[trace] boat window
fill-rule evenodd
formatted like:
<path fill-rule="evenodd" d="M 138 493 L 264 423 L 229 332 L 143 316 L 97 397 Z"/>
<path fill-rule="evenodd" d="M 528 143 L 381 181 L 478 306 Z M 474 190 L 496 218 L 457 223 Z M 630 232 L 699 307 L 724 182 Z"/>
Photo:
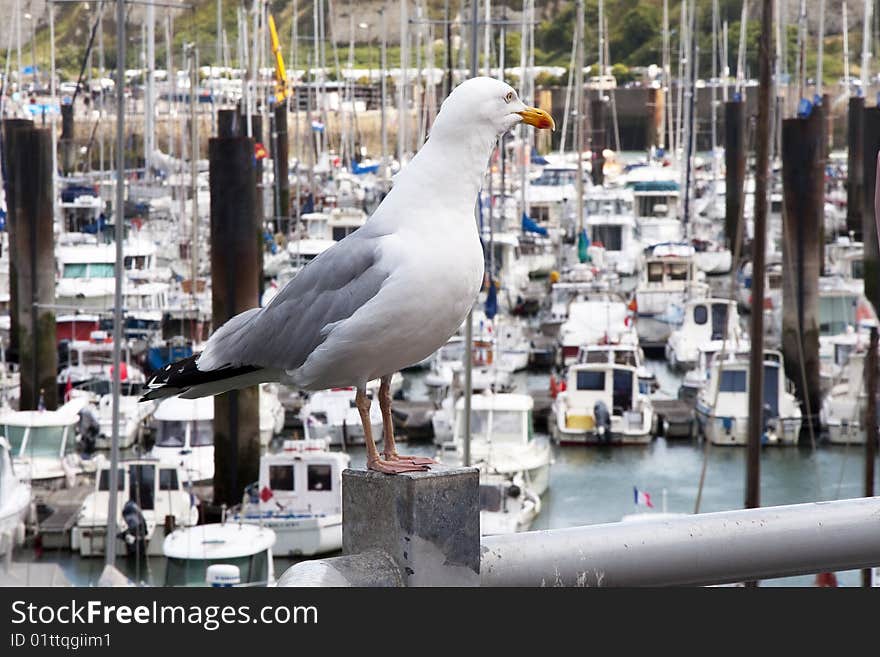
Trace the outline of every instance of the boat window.
<path fill-rule="evenodd" d="M 781 273 L 769 273 L 767 277 L 768 288 L 772 290 L 777 290 L 781 289 L 782 285 L 782 277 Z"/>
<path fill-rule="evenodd" d="M 856 279 L 860 280 L 864 279 L 864 274 L 863 259 L 855 259 L 851 261 L 851 269 L 850 273 L 852 279 Z"/>
<path fill-rule="evenodd" d="M 592 227 L 592 241 L 597 245 L 601 243 L 607 251 L 620 251 L 622 247 L 622 227 L 618 225 L 597 225 Z"/>
<path fill-rule="evenodd" d="M 163 421 L 159 423 L 159 431 L 155 445 L 161 447 L 183 447 L 185 443 L 185 422 L 174 420 L 169 421 Z"/>
<path fill-rule="evenodd" d="M 125 256 L 124 261 L 124 269 L 129 270 L 135 269 L 142 270 L 146 268 L 147 256 L 145 255 L 138 256 Z"/>
<path fill-rule="evenodd" d="M 332 489 L 332 466 L 323 464 L 321 465 L 309 465 L 307 469 L 308 486 L 308 490 L 313 491 L 328 491 Z"/>
<path fill-rule="evenodd" d="M 209 420 L 203 420 L 194 422 L 194 430 L 191 436 L 190 443 L 192 447 L 209 446 L 213 445 L 214 439 L 213 426 L 213 422 Z"/>
<path fill-rule="evenodd" d="M 496 442 L 502 441 L 518 441 L 522 439 L 523 423 L 523 414 L 519 411 L 496 411 L 493 412 L 492 425 L 492 440 Z"/>
<path fill-rule="evenodd" d="M 747 372 L 743 370 L 725 370 L 721 372 L 720 387 L 720 392 L 746 392 Z"/>
<path fill-rule="evenodd" d="M 819 296 L 819 313 L 820 335 L 827 336 L 845 333 L 847 326 L 856 325 L 856 298 L 851 295 L 843 295 Z"/>
<path fill-rule="evenodd" d="M 694 306 L 693 312 L 694 322 L 698 325 L 703 325 L 707 323 L 708 319 L 708 312 L 706 306 L 702 304 Z"/>
<path fill-rule="evenodd" d="M 636 366 L 636 361 L 634 352 L 630 351 L 616 350 L 614 353 L 614 363 L 620 365 Z"/>
<path fill-rule="evenodd" d="M 129 498 L 135 502 L 142 510 L 151 510 L 155 508 L 154 489 L 155 491 L 155 466 L 146 464 L 135 464 L 130 466 L 129 472 L 130 476 L 129 487 Z"/>
<path fill-rule="evenodd" d="M 479 485 L 479 491 L 480 511 L 498 512 L 501 508 L 502 494 L 500 486 L 487 485 Z"/>
<path fill-rule="evenodd" d="M 724 334 L 728 321 L 728 304 L 723 304 L 717 303 L 712 305 L 712 328 L 711 339 L 716 340 L 720 340 L 724 338 Z"/>
<path fill-rule="evenodd" d="M 88 267 L 88 278 L 114 278 L 114 263 L 90 263 Z"/>
<path fill-rule="evenodd" d="M 110 469 L 102 469 L 100 472 L 98 490 L 101 491 L 109 491 L 110 487 L 109 479 L 110 477 Z M 124 470 L 120 468 L 118 471 L 117 488 L 118 491 L 123 491 L 125 488 Z"/>
<path fill-rule="evenodd" d="M 62 443 L 66 427 L 51 426 L 49 427 L 31 427 L 26 449 L 26 455 L 37 456 L 60 457 L 62 453 Z"/>
<path fill-rule="evenodd" d="M 64 265 L 63 278 L 82 278 L 86 277 L 88 265 L 85 263 L 68 263 Z"/>
<path fill-rule="evenodd" d="M 230 558 L 212 559 L 184 559 L 167 557 L 166 562 L 165 586 L 206 586 L 206 577 L 208 566 L 216 564 L 230 564 L 239 568 L 241 584 L 249 583 L 266 582 L 268 578 L 268 554 L 265 550 L 255 555 Z"/>
<path fill-rule="evenodd" d="M 173 491 L 179 489 L 179 483 L 176 469 L 162 468 L 160 470 L 159 485 L 159 489 L 164 491 L 167 490 Z"/>
<path fill-rule="evenodd" d="M 271 490 L 284 491 L 293 491 L 295 482 L 294 475 L 294 466 L 290 465 L 269 465 L 269 487 Z"/>
<path fill-rule="evenodd" d="M 629 370 L 621 370 L 615 369 L 613 373 L 613 391 L 612 395 L 613 401 L 613 414 L 619 414 L 632 409 L 633 379 L 633 373 Z"/>
<path fill-rule="evenodd" d="M 835 344 L 834 361 L 837 366 L 842 366 L 846 365 L 853 350 L 853 345 L 847 344 Z"/>
<path fill-rule="evenodd" d="M 663 274 L 664 268 L 663 263 L 657 262 L 652 262 L 648 264 L 647 277 L 648 282 L 663 282 Z"/>
<path fill-rule="evenodd" d="M 577 390 L 605 390 L 605 371 L 579 371 L 577 374 Z"/>
<path fill-rule="evenodd" d="M 347 236 L 348 232 L 347 227 L 333 227 L 332 232 L 332 239 L 335 241 L 339 241 L 343 239 Z"/>
<path fill-rule="evenodd" d="M 586 359 L 581 362 L 592 363 L 604 363 L 608 361 L 608 357 L 607 352 L 599 350 L 591 350 L 586 352 Z"/>
<path fill-rule="evenodd" d="M 668 263 L 668 278 L 671 280 L 687 280 L 688 267 L 686 263 Z"/>
<path fill-rule="evenodd" d="M 26 427 L 6 425 L 3 427 L 5 436 L 10 445 L 12 454 L 17 456 L 21 447 L 24 437 L 26 431 Z"/>

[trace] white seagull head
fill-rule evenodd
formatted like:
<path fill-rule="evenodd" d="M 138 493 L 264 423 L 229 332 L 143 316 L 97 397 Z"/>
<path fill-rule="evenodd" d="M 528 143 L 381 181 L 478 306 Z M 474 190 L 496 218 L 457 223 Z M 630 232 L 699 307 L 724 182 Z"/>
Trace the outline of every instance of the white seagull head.
<path fill-rule="evenodd" d="M 468 79 L 456 87 L 443 102 L 432 129 L 432 135 L 441 132 L 451 137 L 458 133 L 477 131 L 481 133 L 490 133 L 493 138 L 502 134 L 522 122 L 540 129 L 555 129 L 555 121 L 546 111 L 525 105 L 511 86 L 494 78 L 482 76 Z"/>

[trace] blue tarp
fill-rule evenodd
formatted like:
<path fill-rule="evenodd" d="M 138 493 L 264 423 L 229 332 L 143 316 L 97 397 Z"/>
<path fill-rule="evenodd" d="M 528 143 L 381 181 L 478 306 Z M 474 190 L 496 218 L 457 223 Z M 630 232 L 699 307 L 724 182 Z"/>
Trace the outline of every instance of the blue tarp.
<path fill-rule="evenodd" d="M 358 174 L 377 173 L 379 168 L 379 163 L 372 164 L 366 165 L 362 165 L 358 163 L 355 163 L 352 171 L 354 174 Z"/>
<path fill-rule="evenodd" d="M 549 235 L 547 229 L 539 225 L 533 220 L 523 213 L 522 218 L 522 230 L 526 232 L 533 232 L 545 236 Z"/>
<path fill-rule="evenodd" d="M 485 314 L 488 319 L 492 320 L 497 313 L 497 293 L 494 278 L 490 278 L 490 283 L 485 304 Z"/>
<path fill-rule="evenodd" d="M 532 146 L 531 153 L 531 163 L 538 165 L 547 165 L 548 161 L 542 156 L 538 154 L 537 150 Z"/>

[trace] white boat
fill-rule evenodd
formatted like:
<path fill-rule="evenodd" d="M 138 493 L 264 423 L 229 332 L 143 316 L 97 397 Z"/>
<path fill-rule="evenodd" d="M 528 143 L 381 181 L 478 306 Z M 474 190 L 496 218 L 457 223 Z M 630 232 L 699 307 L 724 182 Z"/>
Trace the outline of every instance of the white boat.
<path fill-rule="evenodd" d="M 739 318 L 735 302 L 726 299 L 714 298 L 690 300 L 686 305 L 681 326 L 673 331 L 666 343 L 665 350 L 666 359 L 673 369 L 689 370 L 697 365 L 700 345 L 710 342 L 723 340 L 726 336 L 730 346 L 737 344 L 743 336 L 739 323 Z"/>
<path fill-rule="evenodd" d="M 568 318 L 560 326 L 558 339 L 562 366 L 575 363 L 581 347 L 598 344 L 614 344 L 621 343 L 638 344 L 638 336 L 631 315 L 630 307 L 615 295 L 599 294 L 571 302 L 568 309 Z"/>
<path fill-rule="evenodd" d="M 838 374 L 823 399 L 820 415 L 821 424 L 826 428 L 828 441 L 832 444 L 864 444 L 866 439 L 863 420 L 867 405 L 867 393 L 864 383 L 864 368 L 866 356 L 865 345 L 854 340 L 841 340 L 835 346 L 835 362 Z"/>
<path fill-rule="evenodd" d="M 628 343 L 613 343 L 596 345 L 582 346 L 579 351 L 576 363 L 604 363 L 626 365 L 632 366 L 636 368 L 638 375 L 640 391 L 645 394 L 651 393 L 658 387 L 657 378 L 653 371 L 646 367 L 643 349 L 638 344 Z"/>
<path fill-rule="evenodd" d="M 684 244 L 661 244 L 653 247 L 646 258 L 636 290 L 637 313 L 641 316 L 663 317 L 668 314 L 673 307 L 683 308 L 688 299 L 706 296 L 708 292 L 708 286 L 705 282 L 705 274 L 697 268 L 694 247 Z"/>
<path fill-rule="evenodd" d="M 716 357 L 712 362 L 709 381 L 698 393 L 696 415 L 704 436 L 714 444 L 742 446 L 748 443 L 749 354 L 733 353 L 722 362 Z M 802 415 L 800 407 L 785 376 L 780 352 L 765 349 L 764 356 L 764 387 L 765 429 L 762 436 L 762 444 L 777 445 L 796 445 L 802 424 Z"/>
<path fill-rule="evenodd" d="M 0 410 L 0 427 L 9 444 L 17 472 L 34 483 L 52 487 L 73 486 L 77 477 L 83 470 L 83 463 L 77 451 L 77 439 L 76 428 L 80 419 L 79 412 L 86 403 L 85 399 L 75 397 L 55 411 L 17 411 L 7 408 Z"/>
<path fill-rule="evenodd" d="M 118 536 L 125 532 L 127 525 L 124 515 L 126 503 L 130 501 L 137 505 L 145 523 L 143 538 L 146 546 L 146 555 L 161 555 L 166 526 L 175 527 L 188 527 L 196 524 L 199 516 L 198 509 L 185 485 L 188 476 L 181 467 L 163 464 L 151 459 L 133 459 L 121 461 L 118 467 L 117 512 L 115 531 Z M 102 458 L 96 474 L 94 491 L 85 498 L 78 514 L 76 524 L 71 533 L 71 549 L 84 557 L 102 556 L 105 552 L 108 522 L 108 506 L 110 498 L 110 462 Z M 126 540 L 120 537 L 117 541 L 117 552 L 123 555 L 126 551 Z"/>
<path fill-rule="evenodd" d="M 632 206 L 631 194 L 629 200 L 612 197 L 607 192 L 601 197 L 591 196 L 587 204 L 587 215 L 585 224 L 588 228 L 592 243 L 604 248 L 606 262 L 612 271 L 624 276 L 633 275 L 641 269 L 643 244 L 638 236 L 636 222 L 631 210 Z"/>
<path fill-rule="evenodd" d="M 182 465 L 187 472 L 191 482 L 205 482 L 214 479 L 214 398 L 184 399 L 172 396 L 161 401 L 153 413 L 152 422 L 156 429 L 156 439 L 149 455 L 164 464 Z M 259 431 L 261 447 L 266 448 L 272 439 L 283 427 L 284 411 L 275 388 L 263 383 L 259 388 Z"/>
<path fill-rule="evenodd" d="M 273 585 L 275 581 L 274 565 L 272 548 L 276 540 L 275 533 L 270 529 L 249 524 L 227 522 L 200 525 L 177 529 L 164 538 L 163 551 L 166 559 L 165 586 L 207 586 L 207 571 L 210 566 L 224 564 L 238 569 L 236 580 L 242 585 Z"/>
<path fill-rule="evenodd" d="M 30 509 L 31 497 L 31 487 L 29 481 L 19 476 L 13 464 L 10 446 L 6 439 L 0 436 L 0 556 L 23 544 L 25 536 L 25 523 Z"/>
<path fill-rule="evenodd" d="M 359 412 L 355 405 L 356 390 L 353 386 L 312 392 L 302 407 L 300 412 L 305 438 L 311 440 L 327 440 L 330 445 L 341 446 L 364 444 L 364 434 Z M 370 405 L 370 421 L 373 438 L 378 442 L 384 435 L 381 412 L 378 402 Z M 367 394 L 370 398 L 375 397 L 375 390 L 368 389 Z"/>
<path fill-rule="evenodd" d="M 240 509 L 229 517 L 231 521 L 268 527 L 276 533 L 275 554 L 285 556 L 308 556 L 336 551 L 342 548 L 342 511 L 341 474 L 351 461 L 348 454 L 329 451 L 326 440 L 285 441 L 281 452 L 264 454 L 260 460 L 259 481 L 255 489 L 247 493 Z"/>
<path fill-rule="evenodd" d="M 512 476 L 481 472 L 479 488 L 480 512 L 480 532 L 482 536 L 515 533 L 529 530 L 534 520 L 541 510 L 541 497 L 526 484 L 521 473 Z"/>
<path fill-rule="evenodd" d="M 94 379 L 112 380 L 113 376 L 113 345 L 112 338 L 105 330 L 91 331 L 89 340 L 74 340 L 68 343 L 67 360 L 57 376 L 57 383 L 62 389 L 69 382 L 74 387 Z M 130 384 L 145 384 L 146 378 L 141 368 L 131 362 L 131 349 L 128 341 L 123 341 L 121 348 L 120 380 Z"/>
<path fill-rule="evenodd" d="M 94 449 L 110 449 L 113 430 L 113 410 L 112 381 L 108 379 L 94 379 L 81 384 L 70 391 L 70 397 L 84 396 L 90 403 L 82 409 L 84 414 L 90 414 L 94 435 L 90 436 L 84 435 L 85 423 L 80 423 L 80 439 L 87 442 L 90 438 L 94 440 Z M 141 385 L 121 381 L 119 403 L 118 439 L 119 449 L 129 449 L 136 443 L 142 442 L 143 433 L 156 407 L 156 402 L 140 402 Z"/>
<path fill-rule="evenodd" d="M 471 396 L 471 435 L 470 450 L 471 464 L 490 474 L 498 474 L 510 477 L 521 472 L 525 483 L 536 495 L 542 495 L 548 488 L 552 452 L 548 440 L 534 436 L 532 420 L 533 399 L 528 395 L 505 393 L 486 393 Z M 452 440 L 441 444 L 438 457 L 445 463 L 458 464 L 463 462 L 464 411 L 465 401 L 462 396 L 455 404 L 455 417 Z"/>
<path fill-rule="evenodd" d="M 558 393 L 552 404 L 550 424 L 554 439 L 561 444 L 603 444 L 610 443 L 633 444 L 645 444 L 650 442 L 655 431 L 656 419 L 650 398 L 640 390 L 638 372 L 634 366 L 608 363 L 586 363 L 569 366 L 566 379 L 566 389 Z"/>

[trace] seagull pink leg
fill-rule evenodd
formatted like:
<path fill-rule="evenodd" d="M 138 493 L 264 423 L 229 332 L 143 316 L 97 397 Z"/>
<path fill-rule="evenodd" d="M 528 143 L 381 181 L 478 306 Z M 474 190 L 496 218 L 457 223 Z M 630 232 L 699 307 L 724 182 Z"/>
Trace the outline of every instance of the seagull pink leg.
<path fill-rule="evenodd" d="M 384 448 L 383 453 L 387 461 L 400 461 L 409 462 L 418 465 L 424 465 L 437 464 L 437 461 L 427 457 L 406 456 L 397 454 L 395 442 L 393 434 L 393 421 L 391 411 L 391 404 L 392 400 L 390 390 L 390 382 L 391 376 L 382 376 L 379 391 L 379 401 L 383 419 L 384 439 Z"/>
<path fill-rule="evenodd" d="M 425 466 L 403 461 L 381 460 L 372 435 L 372 430 L 369 413 L 371 404 L 370 399 L 366 396 L 364 388 L 358 387 L 356 395 L 356 405 L 363 425 L 365 442 L 367 450 L 367 465 L 368 469 L 390 474 L 428 470 Z"/>

